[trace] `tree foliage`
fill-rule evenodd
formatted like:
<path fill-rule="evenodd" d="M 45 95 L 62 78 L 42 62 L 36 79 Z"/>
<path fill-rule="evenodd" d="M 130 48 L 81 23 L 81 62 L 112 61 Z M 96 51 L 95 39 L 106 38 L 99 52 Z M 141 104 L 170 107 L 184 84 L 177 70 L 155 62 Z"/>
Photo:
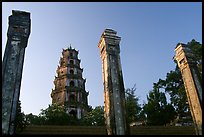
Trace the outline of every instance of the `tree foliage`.
<path fill-rule="evenodd" d="M 169 93 L 170 97 L 171 104 L 173 105 L 176 110 L 177 114 L 178 117 L 182 117 L 186 115 L 187 113 L 189 116 L 189 107 L 188 103 L 185 89 L 181 74 L 180 69 L 179 71 L 178 65 L 175 70 L 176 71 L 170 71 L 166 76 L 166 80 L 164 80 L 161 82 L 160 83 L 165 90 L 165 92 Z"/>
<path fill-rule="evenodd" d="M 31 113 L 26 115 L 26 119 L 28 124 L 33 125 L 77 125 L 79 122 L 79 120 L 74 117 L 73 116 L 66 113 L 65 108 L 66 107 L 62 106 L 56 104 L 52 104 L 48 106 L 49 107 L 45 109 L 41 109 L 41 113 L 37 116 L 38 115 L 34 115 Z"/>
<path fill-rule="evenodd" d="M 97 106 L 89 112 L 85 114 L 83 118 L 82 117 L 82 121 L 83 125 L 92 126 L 103 126 L 105 125 L 104 110 L 104 106 Z"/>
<path fill-rule="evenodd" d="M 65 108 L 66 107 L 55 104 L 51 104 L 53 105 L 48 105 L 50 106 L 46 109 L 45 110 L 41 109 L 41 113 L 40 113 L 39 117 L 41 117 L 44 122 L 45 125 L 76 125 L 78 122 L 76 118 L 71 115 L 67 114 L 65 110 Z"/>
<path fill-rule="evenodd" d="M 197 61 L 198 65 L 202 65 L 202 44 L 201 44 L 194 39 L 191 40 L 191 41 L 187 43 L 187 46 L 191 49 L 195 56 L 195 60 Z M 202 70 L 203 69 L 199 70 L 202 71 Z"/>
<path fill-rule="evenodd" d="M 138 104 L 139 99 L 135 94 L 136 88 L 136 84 L 133 84 L 135 85 L 131 88 L 127 88 L 125 92 L 125 97 L 126 107 L 127 117 L 128 123 L 134 122 L 140 119 L 140 113 L 142 108 L 141 107 L 139 103 Z"/>
<path fill-rule="evenodd" d="M 157 84 L 159 83 L 154 83 L 153 90 L 150 91 L 148 96 L 147 97 L 148 103 L 144 105 L 143 110 L 143 111 L 146 116 L 147 124 L 150 125 L 165 125 L 171 122 L 175 117 L 175 111 L 173 106 L 169 103 L 167 103 L 167 100 L 164 92 L 161 91 L 161 87 Z"/>
<path fill-rule="evenodd" d="M 29 125 L 43 125 L 45 122 L 45 118 L 42 116 L 33 115 L 32 113 L 26 115 L 26 120 Z"/>
<path fill-rule="evenodd" d="M 27 123 L 24 112 L 21 111 L 21 102 L 22 101 L 18 100 L 17 107 L 16 116 L 15 123 L 16 127 L 15 125 L 17 131 L 22 131 L 27 125 Z"/>

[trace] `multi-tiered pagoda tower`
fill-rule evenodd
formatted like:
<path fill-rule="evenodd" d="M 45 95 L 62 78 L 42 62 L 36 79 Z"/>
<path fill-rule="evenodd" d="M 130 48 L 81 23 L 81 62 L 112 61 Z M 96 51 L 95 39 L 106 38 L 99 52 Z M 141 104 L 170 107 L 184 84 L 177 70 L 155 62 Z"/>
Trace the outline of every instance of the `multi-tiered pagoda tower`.
<path fill-rule="evenodd" d="M 80 118 L 87 112 L 88 108 L 88 103 L 87 98 L 89 93 L 85 91 L 85 85 L 86 79 L 83 79 L 82 76 L 83 69 L 81 67 L 80 69 L 80 64 L 81 60 L 79 59 L 78 58 L 78 51 L 77 51 L 70 46 L 68 49 L 63 49 L 62 53 L 62 57 L 60 57 L 59 66 L 58 64 L 57 72 L 56 70 L 57 75 L 54 80 L 54 89 L 52 89 L 51 98 L 52 96 L 52 103 L 55 103 L 59 105 L 64 105 L 66 109 L 66 112 L 74 116 L 78 119 L 82 119 Z"/>

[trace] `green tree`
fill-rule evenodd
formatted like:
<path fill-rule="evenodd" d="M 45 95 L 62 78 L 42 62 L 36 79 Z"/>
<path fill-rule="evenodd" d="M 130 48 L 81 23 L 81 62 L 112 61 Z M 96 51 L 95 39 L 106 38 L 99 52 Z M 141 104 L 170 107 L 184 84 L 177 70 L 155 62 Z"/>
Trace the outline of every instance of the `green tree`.
<path fill-rule="evenodd" d="M 27 125 L 27 123 L 24 112 L 21 111 L 21 101 L 19 100 L 17 104 L 16 119 L 15 118 L 16 131 L 18 132 L 23 130 Z"/>
<path fill-rule="evenodd" d="M 78 120 L 74 117 L 73 116 L 68 114 L 65 112 L 65 108 L 64 106 L 60 106 L 56 104 L 51 104 L 53 105 L 48 105 L 50 106 L 46 109 L 45 110 L 41 109 L 41 113 L 39 115 L 40 118 L 45 120 L 44 121 L 43 125 L 44 124 L 49 125 L 76 125 L 78 122 Z"/>
<path fill-rule="evenodd" d="M 185 90 L 184 84 L 182 78 L 181 73 L 178 67 L 178 65 L 175 70 L 176 71 L 169 71 L 171 72 L 167 73 L 166 80 L 162 81 L 162 84 L 165 90 L 165 92 L 169 93 L 170 97 L 171 104 L 173 105 L 176 111 L 177 115 L 177 119 L 180 119 L 185 116 L 190 116 L 190 111 L 189 107 Z"/>
<path fill-rule="evenodd" d="M 31 113 L 26 115 L 26 120 L 29 125 L 44 125 L 45 123 L 45 117 L 44 116 L 40 116 L 34 115 Z"/>
<path fill-rule="evenodd" d="M 149 92 L 149 96 L 147 96 L 148 103 L 144 105 L 143 109 L 143 113 L 146 115 L 147 124 L 150 125 L 165 125 L 171 122 L 175 117 L 175 111 L 173 106 L 169 103 L 167 103 L 166 97 L 164 92 L 160 91 L 162 90 L 158 83 L 160 82 L 156 83 L 154 83 L 153 90 Z"/>
<path fill-rule="evenodd" d="M 187 43 L 187 46 L 191 49 L 195 56 L 195 60 L 197 61 L 198 65 L 201 65 L 202 67 L 202 44 L 201 44 L 194 39 L 191 40 L 191 41 Z M 202 68 L 200 68 L 200 72 L 202 72 Z"/>
<path fill-rule="evenodd" d="M 139 102 L 138 104 L 139 99 L 140 98 L 136 97 L 135 93 L 136 89 L 136 84 L 133 84 L 135 85 L 131 88 L 127 88 L 125 92 L 126 109 L 127 113 L 127 118 L 129 125 L 132 122 L 134 122 L 138 120 L 140 120 L 140 114 L 142 107 L 141 109 Z"/>
<path fill-rule="evenodd" d="M 104 110 L 104 106 L 97 106 L 89 112 L 85 114 L 83 118 L 82 117 L 82 121 L 83 125 L 92 126 L 103 126 L 105 125 Z"/>

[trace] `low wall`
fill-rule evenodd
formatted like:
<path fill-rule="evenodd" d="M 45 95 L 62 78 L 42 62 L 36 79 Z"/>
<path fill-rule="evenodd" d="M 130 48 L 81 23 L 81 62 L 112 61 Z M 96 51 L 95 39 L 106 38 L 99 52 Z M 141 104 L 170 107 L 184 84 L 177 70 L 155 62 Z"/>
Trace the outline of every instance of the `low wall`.
<path fill-rule="evenodd" d="M 104 126 L 48 126 L 45 125 L 41 126 L 29 126 L 25 128 L 22 132 L 18 132 L 15 134 L 19 135 L 17 134 L 32 135 L 30 134 L 37 135 L 80 135 L 106 135 L 106 130 Z M 181 127 L 173 126 L 136 126 L 134 127 L 130 127 L 130 134 L 133 135 L 195 135 L 195 131 L 193 126 L 179 126 Z"/>

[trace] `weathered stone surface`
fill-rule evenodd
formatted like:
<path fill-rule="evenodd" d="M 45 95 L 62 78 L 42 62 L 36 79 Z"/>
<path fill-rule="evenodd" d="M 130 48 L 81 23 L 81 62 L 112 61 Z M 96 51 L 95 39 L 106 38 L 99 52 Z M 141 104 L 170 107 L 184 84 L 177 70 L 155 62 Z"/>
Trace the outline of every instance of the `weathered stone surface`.
<path fill-rule="evenodd" d="M 30 34 L 30 13 L 21 11 L 17 11 L 13 10 L 11 16 L 9 16 L 9 25 L 8 32 L 7 34 L 8 38 L 4 55 L 2 67 L 2 133 L 5 134 L 14 134 L 15 132 L 15 121 L 17 104 L 19 99 L 21 82 L 22 77 L 23 65 L 24 61 L 25 49 L 27 46 L 28 38 Z"/>
<path fill-rule="evenodd" d="M 126 118 L 125 97 L 124 85 L 123 80 L 121 65 L 120 57 L 119 52 L 120 54 L 120 49 L 119 45 L 121 38 L 116 35 L 117 34 L 115 30 L 110 29 L 106 29 L 103 33 L 100 39 L 98 46 L 100 50 L 100 54 L 102 61 L 102 73 L 103 77 L 104 93 L 104 115 L 106 122 L 107 131 L 108 135 L 121 135 L 128 134 L 128 128 Z"/>
<path fill-rule="evenodd" d="M 201 135 L 202 135 L 202 106 L 201 108 L 202 102 L 202 87 L 200 75 L 195 61 L 194 59 L 194 55 L 193 54 L 189 48 L 187 48 L 185 44 L 179 43 L 175 49 L 176 53 L 175 58 L 181 71 L 187 96 L 192 117 L 195 124 L 195 126 L 196 134 Z"/>

